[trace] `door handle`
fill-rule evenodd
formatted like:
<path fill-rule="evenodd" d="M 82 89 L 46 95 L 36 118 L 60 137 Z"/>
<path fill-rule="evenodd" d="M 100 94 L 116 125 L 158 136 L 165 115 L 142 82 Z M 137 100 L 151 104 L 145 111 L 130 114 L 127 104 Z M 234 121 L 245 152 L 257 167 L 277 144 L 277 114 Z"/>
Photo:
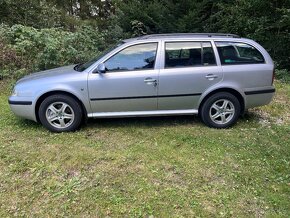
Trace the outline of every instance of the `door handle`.
<path fill-rule="evenodd" d="M 214 74 L 209 74 L 204 77 L 210 80 L 214 80 L 212 79 L 218 78 L 218 76 Z"/>
<path fill-rule="evenodd" d="M 157 84 L 157 80 L 152 78 L 147 78 L 144 80 L 144 84 L 145 83 L 149 85 L 153 85 L 156 86 Z"/>

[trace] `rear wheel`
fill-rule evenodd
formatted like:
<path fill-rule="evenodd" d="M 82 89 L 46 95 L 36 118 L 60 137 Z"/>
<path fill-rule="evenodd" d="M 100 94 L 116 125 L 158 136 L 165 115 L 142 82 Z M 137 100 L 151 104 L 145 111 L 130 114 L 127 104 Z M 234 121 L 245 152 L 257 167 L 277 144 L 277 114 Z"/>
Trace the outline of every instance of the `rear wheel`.
<path fill-rule="evenodd" d="M 208 98 L 204 103 L 201 108 L 201 117 L 203 121 L 207 126 L 217 128 L 226 128 L 231 126 L 236 123 L 241 111 L 241 107 L 239 102 L 237 98 L 233 95 L 229 93 L 225 92 L 221 92 L 213 95 Z"/>
<path fill-rule="evenodd" d="M 53 95 L 46 98 L 41 104 L 38 111 L 40 120 L 43 125 L 48 129 L 53 132 L 64 132 L 73 131 L 79 128 L 82 120 L 82 111 L 81 106 L 76 100 L 69 96 L 65 95 Z"/>

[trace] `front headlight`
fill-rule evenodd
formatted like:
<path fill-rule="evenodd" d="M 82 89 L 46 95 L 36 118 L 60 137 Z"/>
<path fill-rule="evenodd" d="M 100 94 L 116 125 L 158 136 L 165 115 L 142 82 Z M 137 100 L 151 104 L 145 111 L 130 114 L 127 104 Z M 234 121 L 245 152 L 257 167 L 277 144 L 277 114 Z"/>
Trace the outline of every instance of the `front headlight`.
<path fill-rule="evenodd" d="M 29 97 L 33 96 L 33 91 L 32 93 L 31 89 L 27 89 L 27 87 L 19 87 L 17 84 L 13 89 L 12 94 L 11 92 L 11 96 L 16 97 Z"/>
<path fill-rule="evenodd" d="M 12 92 L 11 96 L 17 96 L 18 94 L 17 90 L 16 89 L 15 87 Z"/>

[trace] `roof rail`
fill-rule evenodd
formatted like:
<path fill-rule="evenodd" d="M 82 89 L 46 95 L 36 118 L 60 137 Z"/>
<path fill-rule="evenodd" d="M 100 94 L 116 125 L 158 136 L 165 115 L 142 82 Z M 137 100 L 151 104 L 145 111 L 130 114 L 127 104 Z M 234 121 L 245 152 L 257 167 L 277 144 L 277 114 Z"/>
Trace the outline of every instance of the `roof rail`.
<path fill-rule="evenodd" d="M 238 38 L 242 38 L 238 35 L 234 34 L 216 33 L 169 33 L 167 34 L 157 34 L 145 35 L 138 38 L 139 40 L 142 39 L 160 38 L 163 37 L 189 37 L 193 36 L 212 37 L 221 37 Z"/>

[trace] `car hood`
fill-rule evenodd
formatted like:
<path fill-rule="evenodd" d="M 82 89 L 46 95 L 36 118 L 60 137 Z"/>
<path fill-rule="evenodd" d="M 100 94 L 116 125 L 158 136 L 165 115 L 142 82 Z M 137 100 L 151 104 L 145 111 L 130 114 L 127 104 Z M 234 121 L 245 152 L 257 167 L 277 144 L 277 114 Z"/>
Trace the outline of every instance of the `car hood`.
<path fill-rule="evenodd" d="M 68 66 L 52 69 L 35 73 L 33 73 L 24 77 L 17 81 L 17 84 L 20 83 L 27 81 L 37 80 L 40 79 L 44 79 L 53 77 L 64 76 L 64 75 L 66 76 L 68 75 L 77 73 L 78 72 L 74 70 L 74 66 L 76 65 L 71 65 L 69 66 Z"/>

